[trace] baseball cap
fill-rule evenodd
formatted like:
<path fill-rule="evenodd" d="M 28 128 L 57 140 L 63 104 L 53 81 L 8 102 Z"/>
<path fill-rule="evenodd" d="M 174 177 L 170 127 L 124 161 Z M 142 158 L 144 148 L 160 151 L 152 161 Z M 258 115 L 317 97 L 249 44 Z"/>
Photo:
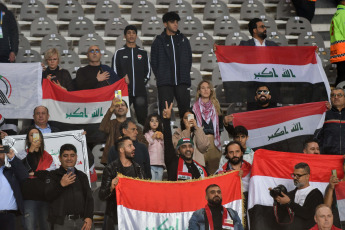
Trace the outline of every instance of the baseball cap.
<path fill-rule="evenodd" d="M 188 138 L 181 138 L 178 142 L 176 148 L 178 150 L 180 146 L 186 143 L 191 143 L 194 148 L 194 144 L 192 139 Z"/>

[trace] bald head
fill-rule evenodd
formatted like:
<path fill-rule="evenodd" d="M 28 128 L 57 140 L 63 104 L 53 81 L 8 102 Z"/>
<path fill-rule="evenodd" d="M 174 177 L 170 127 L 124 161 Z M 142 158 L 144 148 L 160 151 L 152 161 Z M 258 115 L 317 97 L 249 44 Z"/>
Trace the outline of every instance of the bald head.
<path fill-rule="evenodd" d="M 101 53 L 99 46 L 95 45 L 91 45 L 88 50 L 87 56 L 89 61 L 89 65 L 93 66 L 97 66 L 100 65 L 100 61 L 102 56 Z"/>

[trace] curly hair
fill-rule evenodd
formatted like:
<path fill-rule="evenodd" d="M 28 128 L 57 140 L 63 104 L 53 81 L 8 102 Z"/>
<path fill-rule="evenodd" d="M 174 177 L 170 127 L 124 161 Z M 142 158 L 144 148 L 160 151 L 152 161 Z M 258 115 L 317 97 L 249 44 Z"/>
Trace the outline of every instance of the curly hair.
<path fill-rule="evenodd" d="M 152 113 L 154 114 L 150 114 L 147 118 L 145 122 L 144 128 L 143 131 L 144 134 L 150 131 L 151 130 L 150 123 L 152 117 L 156 117 L 158 121 L 158 126 L 156 131 L 158 131 L 162 132 L 163 128 L 162 127 L 162 122 L 159 115 L 156 113 Z"/>

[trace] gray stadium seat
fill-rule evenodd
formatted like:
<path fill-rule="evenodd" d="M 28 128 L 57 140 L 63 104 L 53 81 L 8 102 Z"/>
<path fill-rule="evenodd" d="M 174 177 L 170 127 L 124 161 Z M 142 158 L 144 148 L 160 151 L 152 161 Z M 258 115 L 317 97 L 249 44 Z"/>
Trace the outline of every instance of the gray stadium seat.
<path fill-rule="evenodd" d="M 48 17 L 39 17 L 41 18 L 36 18 L 31 24 L 30 35 L 33 37 L 40 36 L 44 36 L 50 34 L 54 34 L 58 33 L 57 27 L 54 21 Z"/>
<path fill-rule="evenodd" d="M 212 83 L 215 88 L 219 85 L 222 85 L 222 80 L 219 68 L 217 65 L 213 70 L 212 73 Z"/>
<path fill-rule="evenodd" d="M 155 16 L 151 16 L 144 19 L 144 20 L 141 27 L 141 35 L 144 36 L 154 36 L 161 33 L 162 32 L 164 27 L 161 18 Z"/>
<path fill-rule="evenodd" d="M 181 18 L 183 17 L 192 16 L 194 15 L 192 6 L 191 5 L 189 2 L 182 0 L 176 0 L 178 1 L 172 2 L 170 4 L 168 9 L 169 13 L 171 11 L 178 13 Z"/>
<path fill-rule="evenodd" d="M 68 31 L 68 35 L 70 36 L 74 36 L 78 37 L 82 36 L 86 34 L 90 34 L 95 32 L 95 29 L 93 24 L 91 20 L 85 17 L 75 17 L 74 19 L 73 17 L 69 24 Z"/>
<path fill-rule="evenodd" d="M 300 34 L 297 41 L 297 45 L 300 46 L 316 46 L 320 48 L 325 48 L 324 42 L 320 34 L 316 32 L 307 32 L 305 31 Z"/>
<path fill-rule="evenodd" d="M 281 0 L 265 0 L 265 3 L 277 3 Z"/>
<path fill-rule="evenodd" d="M 241 5 L 240 18 L 242 20 L 250 20 L 254 18 L 260 18 L 261 15 L 266 15 L 265 8 L 262 2 L 261 2 L 257 0 L 247 0 Z"/>
<path fill-rule="evenodd" d="M 123 18 L 111 18 L 106 22 L 105 27 L 105 36 L 110 37 L 115 37 L 122 36 L 123 34 L 123 32 L 126 26 L 129 25 L 127 21 Z"/>
<path fill-rule="evenodd" d="M 222 16 L 218 18 L 217 18 L 214 25 L 214 36 L 227 36 L 230 32 L 239 31 L 240 31 L 240 27 L 239 24 L 235 18 L 228 16 Z"/>
<path fill-rule="evenodd" d="M 126 41 L 123 36 L 118 36 L 120 37 L 117 37 L 116 41 L 115 50 L 119 50 L 118 49 L 123 47 L 126 43 Z M 136 44 L 141 47 L 142 47 L 142 43 L 138 36 L 136 40 Z"/>
<path fill-rule="evenodd" d="M 23 4 L 24 2 L 24 0 L 10 0 L 9 2 L 12 4 Z"/>
<path fill-rule="evenodd" d="M 221 0 L 215 0 L 211 1 L 207 1 L 204 10 L 203 20 L 208 20 L 215 21 L 217 18 L 226 15 L 224 16 L 229 16 L 229 9 L 228 9 L 226 4 Z"/>
<path fill-rule="evenodd" d="M 139 0 L 121 0 L 120 3 L 120 4 L 127 5 L 132 5 Z"/>
<path fill-rule="evenodd" d="M 40 54 L 37 51 L 33 50 L 29 50 L 19 49 L 16 58 L 16 63 L 26 63 L 41 62 L 42 59 Z"/>
<path fill-rule="evenodd" d="M 190 98 L 190 105 L 193 105 L 195 102 L 197 91 L 197 86 L 196 86 L 193 84 L 191 84 L 190 88 L 189 86 Z"/>
<path fill-rule="evenodd" d="M 207 3 L 209 0 L 193 0 L 192 3 L 193 4 L 203 4 L 203 5 Z"/>
<path fill-rule="evenodd" d="M 114 54 L 111 51 L 105 50 L 100 51 L 102 52 L 101 63 L 107 65 L 111 67 L 112 63 L 112 58 Z"/>
<path fill-rule="evenodd" d="M 57 48 L 60 52 L 61 55 L 62 51 L 63 50 L 67 50 L 68 48 L 68 44 L 65 38 L 59 34 L 49 34 L 44 37 L 41 42 L 41 47 L 40 51 L 42 55 L 46 50 L 47 50 L 51 48 Z"/>
<path fill-rule="evenodd" d="M 95 20 L 98 21 L 106 21 L 110 18 L 117 18 L 121 17 L 120 9 L 119 8 L 117 4 L 108 0 L 104 0 L 98 2 L 95 9 Z"/>
<path fill-rule="evenodd" d="M 156 0 L 156 4 L 159 5 L 170 5 L 170 3 L 176 2 L 176 0 Z"/>
<path fill-rule="evenodd" d="M 229 2 L 227 3 L 232 4 L 242 4 L 247 0 L 229 0 Z"/>
<path fill-rule="evenodd" d="M 190 76 L 191 74 L 191 79 L 192 85 L 198 85 L 198 83 L 202 80 L 203 80 L 202 76 L 199 70 L 193 67 L 191 67 L 191 71 Z"/>
<path fill-rule="evenodd" d="M 207 50 L 202 53 L 202 54 L 200 66 L 200 71 L 212 71 L 217 65 L 218 67 L 216 55 L 214 54 L 213 50 Z"/>
<path fill-rule="evenodd" d="M 81 37 L 79 41 L 78 54 L 87 54 L 88 48 L 92 45 L 98 45 L 100 49 L 101 50 L 105 50 L 105 43 L 102 37 L 95 33 L 90 33 L 92 34 L 86 34 Z"/>
<path fill-rule="evenodd" d="M 94 155 L 94 159 L 95 169 L 100 170 L 104 168 L 104 165 L 100 163 L 101 158 L 103 154 L 103 151 L 105 144 L 98 144 L 94 146 L 92 150 L 92 154 Z M 96 208 L 93 210 L 102 210 L 97 208 Z M 104 213 L 104 208 L 103 211 Z M 98 197 L 98 194 L 97 195 Z"/>
<path fill-rule="evenodd" d="M 322 64 L 324 68 L 328 65 L 330 64 L 330 59 L 329 61 L 330 54 L 330 50 L 328 49 L 323 48 L 319 48 L 318 50 L 318 54 L 322 62 Z"/>
<path fill-rule="evenodd" d="M 337 75 L 337 70 L 336 66 L 338 65 L 335 64 L 330 64 L 325 67 L 324 68 L 326 74 L 329 82 L 332 85 L 334 85 L 336 81 Z M 342 83 L 341 81 L 339 84 Z"/>
<path fill-rule="evenodd" d="M 288 46 L 288 42 L 285 36 L 282 34 L 276 31 L 271 31 L 273 32 L 267 32 L 267 39 L 273 41 L 279 45 L 280 46 Z"/>
<path fill-rule="evenodd" d="M 284 0 L 280 0 L 278 4 L 277 3 L 276 19 L 281 20 L 286 20 L 292 17 L 296 16 L 296 11 L 294 6 L 292 2 L 290 1 Z"/>
<path fill-rule="evenodd" d="M 65 21 L 69 21 L 76 17 L 82 17 L 84 16 L 84 12 L 82 7 L 78 1 L 72 0 L 64 0 L 66 1 L 62 1 L 59 6 L 57 16 L 57 20 Z"/>
<path fill-rule="evenodd" d="M 158 90 L 156 86 L 157 85 L 148 85 L 150 86 L 146 87 L 147 92 L 147 96 L 148 104 L 157 103 L 158 99 Z"/>
<path fill-rule="evenodd" d="M 143 0 L 139 1 L 134 1 L 136 2 L 132 5 L 131 14 L 131 20 L 134 20 L 143 21 L 146 17 L 151 16 L 157 16 L 156 10 L 154 6 L 151 2 Z"/>
<path fill-rule="evenodd" d="M 226 37 L 225 44 L 225 45 L 230 46 L 234 46 L 239 45 L 240 41 L 243 40 L 247 40 L 250 38 L 247 35 L 241 32 L 232 32 Z"/>
<path fill-rule="evenodd" d="M 311 24 L 310 23 L 306 18 L 300 17 L 292 17 L 287 21 L 286 28 L 286 35 L 298 35 L 302 33 L 303 32 L 311 32 L 312 30 Z"/>
<path fill-rule="evenodd" d="M 259 17 L 263 20 L 263 21 L 267 29 L 267 32 L 276 31 L 278 31 L 276 22 L 275 21 L 272 17 L 265 15 L 263 15 Z"/>
<path fill-rule="evenodd" d="M 216 97 L 218 100 L 222 107 L 225 107 L 223 106 L 228 107 L 229 105 L 230 104 L 226 102 L 226 98 L 223 86 L 223 84 L 218 84 L 216 88 Z"/>
<path fill-rule="evenodd" d="M 59 5 L 61 1 L 62 0 L 47 0 L 47 4 L 50 5 Z"/>
<path fill-rule="evenodd" d="M 207 50 L 208 50 L 212 49 L 214 42 L 213 38 L 207 33 L 196 33 L 190 37 L 190 41 L 191 47 L 193 53 L 201 53 Z"/>
<path fill-rule="evenodd" d="M 187 36 L 190 36 L 196 33 L 201 33 L 205 30 L 203 30 L 203 26 L 201 22 L 197 17 L 192 16 L 188 16 L 184 18 L 181 18 L 181 20 L 179 23 L 179 28 L 182 33 Z"/>
<path fill-rule="evenodd" d="M 31 48 L 30 42 L 29 41 L 23 34 L 19 34 L 19 44 L 18 49 L 30 50 Z"/>
<path fill-rule="evenodd" d="M 25 21 L 31 21 L 37 18 L 44 17 L 46 17 L 47 16 L 45 7 L 43 3 L 37 0 L 32 0 L 28 1 L 24 1 L 21 7 L 20 12 L 20 19 Z"/>
<path fill-rule="evenodd" d="M 100 1 L 98 0 L 84 0 L 84 2 L 83 0 L 84 4 L 91 5 L 95 5 Z"/>
<path fill-rule="evenodd" d="M 81 62 L 78 55 L 73 51 L 71 50 L 63 50 L 60 55 L 60 61 L 59 65 L 70 72 L 72 78 L 75 78 L 77 69 L 81 67 Z"/>

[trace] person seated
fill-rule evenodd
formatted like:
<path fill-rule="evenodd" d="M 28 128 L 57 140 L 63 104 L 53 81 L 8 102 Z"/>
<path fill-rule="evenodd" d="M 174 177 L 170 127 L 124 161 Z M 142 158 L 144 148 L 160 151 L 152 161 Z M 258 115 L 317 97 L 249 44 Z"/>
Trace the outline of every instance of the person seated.
<path fill-rule="evenodd" d="M 333 225 L 333 215 L 332 211 L 328 206 L 324 204 L 321 204 L 316 207 L 316 209 L 314 219 L 316 223 L 317 224 L 313 227 L 308 230 L 342 230 Z"/>
<path fill-rule="evenodd" d="M 43 133 L 50 133 L 57 132 L 61 131 L 56 127 L 52 126 L 48 123 L 49 115 L 49 111 L 47 107 L 43 106 L 37 106 L 34 110 L 33 118 L 34 120 L 34 124 L 32 125 L 27 129 L 22 130 L 20 133 L 21 134 L 26 134 L 32 128 L 36 128 L 42 132 Z"/>

